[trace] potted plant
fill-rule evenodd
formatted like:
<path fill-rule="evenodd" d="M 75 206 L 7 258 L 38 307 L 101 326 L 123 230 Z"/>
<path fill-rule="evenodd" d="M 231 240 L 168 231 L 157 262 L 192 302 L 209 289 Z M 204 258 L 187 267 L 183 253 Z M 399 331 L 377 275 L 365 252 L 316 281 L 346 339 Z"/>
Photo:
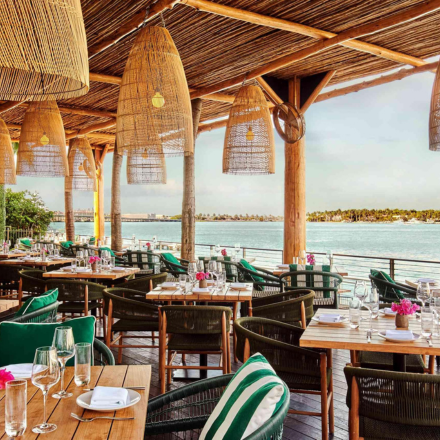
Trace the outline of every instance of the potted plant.
<path fill-rule="evenodd" d="M 223 257 L 227 256 L 227 250 L 226 249 L 222 249 L 221 254 Z"/>
<path fill-rule="evenodd" d="M 93 272 L 97 272 L 98 266 L 98 262 L 101 261 L 101 258 L 97 256 L 90 256 L 88 261 L 91 266 Z"/>
<path fill-rule="evenodd" d="M 413 314 L 421 308 L 416 304 L 407 299 L 400 299 L 400 303 L 394 302 L 391 308 L 393 312 L 396 312 L 396 319 L 395 317 L 396 328 L 408 329 L 409 325 L 409 316 Z"/>
<path fill-rule="evenodd" d="M 307 257 L 307 263 L 308 265 L 312 265 L 312 266 L 316 264 L 316 260 L 315 259 L 314 254 L 308 254 Z"/>
<path fill-rule="evenodd" d="M 207 279 L 209 275 L 208 273 L 201 272 L 197 272 L 196 274 L 196 278 L 199 282 L 199 288 L 206 288 L 207 286 Z"/>

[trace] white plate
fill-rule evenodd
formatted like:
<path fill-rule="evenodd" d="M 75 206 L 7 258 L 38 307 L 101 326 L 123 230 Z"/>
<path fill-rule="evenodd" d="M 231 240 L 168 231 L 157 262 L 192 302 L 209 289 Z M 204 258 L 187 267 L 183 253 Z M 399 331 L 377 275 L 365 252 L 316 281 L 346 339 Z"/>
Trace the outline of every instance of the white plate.
<path fill-rule="evenodd" d="M 93 391 L 86 392 L 77 397 L 76 403 L 81 407 L 87 409 L 95 411 L 112 411 L 124 409 L 133 406 L 138 403 L 141 399 L 141 395 L 137 392 L 133 390 L 128 390 L 130 400 L 129 404 L 122 406 L 106 407 L 104 408 L 100 407 L 90 406 L 90 402 L 92 397 Z"/>
<path fill-rule="evenodd" d="M 231 283 L 230 288 L 233 290 L 246 290 L 248 289 L 248 285 L 244 283 Z"/>
<path fill-rule="evenodd" d="M 387 312 L 383 309 L 382 309 L 378 312 L 382 315 L 388 317 L 395 317 L 397 314 L 397 312 Z"/>
<path fill-rule="evenodd" d="M 194 287 L 192 290 L 193 293 L 210 293 L 210 289 L 208 288 L 206 288 Z"/>
<path fill-rule="evenodd" d="M 63 257 L 52 257 L 52 260 L 56 261 L 65 260 L 65 258 Z"/>
<path fill-rule="evenodd" d="M 321 322 L 319 319 L 319 315 L 317 316 L 315 316 L 311 319 L 321 325 L 336 326 L 340 326 L 348 322 L 350 322 L 349 321 L 348 317 L 341 316 L 339 321 L 335 322 Z"/>
<path fill-rule="evenodd" d="M 387 335 L 383 332 L 378 332 L 378 336 L 379 336 L 386 340 L 390 342 L 402 343 L 409 342 L 413 342 L 417 340 L 421 337 L 419 334 L 415 333 L 413 333 L 413 339 L 411 340 L 394 339 L 386 336 Z"/>
<path fill-rule="evenodd" d="M 85 273 L 92 272 L 91 269 L 83 268 L 77 268 L 76 271 L 78 273 Z"/>
<path fill-rule="evenodd" d="M 432 284 L 436 284 L 436 280 L 428 278 L 421 278 L 417 280 L 418 284 L 420 282 Z"/>
<path fill-rule="evenodd" d="M 60 270 L 64 272 L 70 272 L 72 271 L 72 267 L 70 266 L 65 266 L 67 267 L 62 267 Z"/>
<path fill-rule="evenodd" d="M 22 364 L 16 364 L 8 366 L 3 367 L 1 368 L 7 370 L 5 371 L 10 371 L 13 375 L 15 379 L 30 379 L 32 374 L 32 368 L 33 364 L 31 363 L 24 363 Z M 24 372 L 19 374 L 16 371 L 15 374 L 12 368 L 12 371 L 10 367 L 13 367 L 16 366 L 28 367 L 28 372 Z"/>
<path fill-rule="evenodd" d="M 112 271 L 116 272 L 120 272 L 128 270 L 126 269 L 128 268 L 120 267 L 114 267 L 113 266 Z"/>

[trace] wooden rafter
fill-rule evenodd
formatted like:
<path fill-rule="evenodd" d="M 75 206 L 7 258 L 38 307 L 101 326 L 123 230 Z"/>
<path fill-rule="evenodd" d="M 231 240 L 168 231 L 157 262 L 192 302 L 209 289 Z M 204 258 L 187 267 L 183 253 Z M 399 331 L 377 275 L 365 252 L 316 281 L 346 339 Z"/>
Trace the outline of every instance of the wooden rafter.
<path fill-rule="evenodd" d="M 223 16 L 243 21 L 254 24 L 273 28 L 303 35 L 319 39 L 329 39 L 337 36 L 337 34 L 316 28 L 293 22 L 286 20 L 239 9 L 205 0 L 181 0 L 181 4 L 193 7 L 198 10 Z M 355 40 L 342 42 L 341 45 L 360 51 L 374 55 L 400 63 L 416 66 L 421 66 L 427 64 L 423 59 L 405 54 L 399 52 L 361 41 Z"/>
<path fill-rule="evenodd" d="M 283 101 L 272 88 L 262 77 L 259 77 L 255 79 L 257 80 L 257 81 L 264 90 L 267 96 L 269 97 L 270 101 L 270 107 L 272 107 L 277 104 L 281 104 L 284 102 Z"/>
<path fill-rule="evenodd" d="M 336 97 L 359 91 L 405 78 L 417 74 L 429 71 L 437 68 L 439 62 L 433 62 L 426 65 L 409 69 L 402 69 L 395 73 L 381 76 L 381 77 L 350 86 L 333 90 L 329 92 L 322 93 L 316 98 L 315 102 L 321 102 Z"/>
<path fill-rule="evenodd" d="M 336 72 L 335 70 L 330 70 L 332 71 L 327 72 L 325 76 L 324 77 L 315 88 L 301 107 L 301 112 L 304 114 L 307 110 L 316 100 L 318 96 L 323 89 L 325 87 L 326 87 Z"/>
<path fill-rule="evenodd" d="M 245 79 L 249 80 L 269 73 L 287 66 L 293 63 L 304 59 L 347 41 L 366 35 L 372 34 L 404 23 L 410 21 L 434 11 L 440 8 L 440 0 L 431 0 L 391 16 L 378 19 L 366 24 L 353 28 L 347 30 L 332 38 L 318 42 L 309 47 L 286 56 L 284 56 L 249 72 L 207 87 L 201 88 L 191 94 L 192 99 L 235 86 L 242 83 Z"/>
<path fill-rule="evenodd" d="M 92 132 L 114 127 L 116 124 L 116 119 L 113 119 L 102 123 L 94 124 L 80 130 L 77 130 L 72 133 L 67 135 L 65 139 L 70 139 L 80 135 L 83 135 L 88 134 Z"/>

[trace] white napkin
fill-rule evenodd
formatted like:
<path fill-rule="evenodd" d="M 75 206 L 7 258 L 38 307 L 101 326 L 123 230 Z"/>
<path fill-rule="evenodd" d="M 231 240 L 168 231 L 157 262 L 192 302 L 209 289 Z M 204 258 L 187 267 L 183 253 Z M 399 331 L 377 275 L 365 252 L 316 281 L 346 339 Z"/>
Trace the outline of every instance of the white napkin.
<path fill-rule="evenodd" d="M 130 401 L 129 394 L 127 389 L 115 387 L 106 387 L 98 386 L 94 388 L 90 404 L 91 407 L 97 407 L 102 408 L 120 406 L 126 406 Z"/>
<path fill-rule="evenodd" d="M 32 376 L 32 372 L 33 364 L 31 363 L 25 363 L 21 364 L 14 364 L 4 367 L 6 370 L 11 372 L 15 379 L 25 378 L 29 378 Z M 36 373 L 44 370 L 46 367 L 42 365 L 36 365 L 35 370 Z"/>
<path fill-rule="evenodd" d="M 206 287 L 207 288 L 194 287 L 192 291 L 196 293 L 209 293 L 210 291 L 210 289 Z"/>
<path fill-rule="evenodd" d="M 320 315 L 319 316 L 319 321 L 322 322 L 330 323 L 339 322 L 341 317 L 341 315 L 337 314 L 322 314 Z"/>
<path fill-rule="evenodd" d="M 290 268 L 290 265 L 288 264 L 281 264 L 277 265 L 277 267 L 282 269 L 286 268 Z"/>
<path fill-rule="evenodd" d="M 397 313 L 398 312 L 392 311 L 392 309 L 390 308 L 385 308 L 383 309 L 385 314 L 396 315 Z"/>
<path fill-rule="evenodd" d="M 389 338 L 399 340 L 413 340 L 414 338 L 412 331 L 408 330 L 409 331 L 403 330 L 386 330 L 386 337 Z"/>
<path fill-rule="evenodd" d="M 243 283 L 231 283 L 230 287 L 234 289 L 235 288 L 240 289 L 249 287 L 246 285 L 248 284 Z"/>

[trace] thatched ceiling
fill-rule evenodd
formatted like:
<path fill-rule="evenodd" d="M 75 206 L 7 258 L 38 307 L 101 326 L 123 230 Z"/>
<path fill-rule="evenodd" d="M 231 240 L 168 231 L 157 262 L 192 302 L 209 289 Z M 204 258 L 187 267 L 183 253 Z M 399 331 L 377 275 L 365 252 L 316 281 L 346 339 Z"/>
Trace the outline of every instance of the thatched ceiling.
<path fill-rule="evenodd" d="M 317 42 L 316 38 L 257 25 L 196 10 L 178 3 L 172 10 L 168 10 L 162 15 L 180 53 L 190 87 L 195 88 L 210 86 L 226 79 L 232 78 L 264 65 L 282 56 L 296 52 Z M 295 22 L 336 33 L 391 15 L 424 2 L 420 0 L 211 0 L 217 3 Z M 338 70 L 329 84 L 335 84 L 383 72 L 400 66 L 396 62 L 341 46 L 337 46 L 271 73 L 274 77 L 286 79 L 296 76 L 302 77 L 330 70 Z M 424 59 L 440 53 L 440 10 L 402 25 L 361 38 L 360 40 Z M 81 0 L 89 48 L 109 37 L 134 15 L 155 2 L 151 0 Z M 137 32 L 133 32 L 90 60 L 90 72 L 122 76 L 127 58 Z M 92 82 L 88 95 L 62 102 L 62 105 L 116 112 L 119 86 L 110 84 Z M 76 130 L 106 120 L 102 118 L 62 113 L 66 129 Z M 230 103 L 205 100 L 201 121 L 207 121 L 228 114 Z M 7 123 L 21 124 L 25 108 L 17 108 L 2 114 Z M 91 143 L 105 143 L 109 140 L 93 137 Z M 222 91 L 231 95 L 236 88 Z M 11 130 L 11 136 L 17 137 L 17 130 Z M 152 19 L 150 24 L 157 24 L 160 19 Z M 108 129 L 104 133 L 114 133 L 114 129 Z"/>

